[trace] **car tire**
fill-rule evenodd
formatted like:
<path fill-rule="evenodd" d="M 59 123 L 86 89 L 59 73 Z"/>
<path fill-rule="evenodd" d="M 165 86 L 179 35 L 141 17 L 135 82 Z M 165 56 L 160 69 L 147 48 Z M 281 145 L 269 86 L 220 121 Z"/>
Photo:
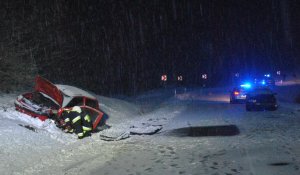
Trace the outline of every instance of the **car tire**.
<path fill-rule="evenodd" d="M 268 109 L 271 111 L 273 111 L 277 110 L 277 107 L 272 107 Z"/>
<path fill-rule="evenodd" d="M 252 111 L 252 107 L 251 107 L 248 105 L 246 105 L 246 111 Z"/>
<path fill-rule="evenodd" d="M 235 104 L 236 102 L 234 99 L 230 98 L 230 104 Z"/>

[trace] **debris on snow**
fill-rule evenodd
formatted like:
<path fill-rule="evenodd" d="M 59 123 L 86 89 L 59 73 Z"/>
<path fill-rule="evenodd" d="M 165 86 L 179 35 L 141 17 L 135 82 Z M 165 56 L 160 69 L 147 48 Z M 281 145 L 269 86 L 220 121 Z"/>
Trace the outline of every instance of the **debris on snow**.
<path fill-rule="evenodd" d="M 106 133 L 107 134 L 100 134 L 100 139 L 106 141 L 117 141 L 129 138 L 130 137 L 130 133 L 128 132 L 116 133 L 116 132 L 114 133 L 110 132 L 110 135 Z"/>
<path fill-rule="evenodd" d="M 18 125 L 30 130 L 37 133 L 37 129 L 32 126 L 28 125 L 18 124 Z"/>
<path fill-rule="evenodd" d="M 158 126 L 143 123 L 143 124 L 138 126 L 134 125 L 130 127 L 130 134 L 135 135 L 151 135 L 155 134 L 161 130 L 163 128 L 162 125 L 156 125 Z"/>

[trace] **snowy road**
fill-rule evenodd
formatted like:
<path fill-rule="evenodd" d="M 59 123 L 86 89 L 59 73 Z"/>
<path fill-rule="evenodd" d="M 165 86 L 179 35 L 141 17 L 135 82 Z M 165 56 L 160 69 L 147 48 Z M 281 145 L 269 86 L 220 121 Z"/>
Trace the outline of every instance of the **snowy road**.
<path fill-rule="evenodd" d="M 209 95 L 207 96 L 197 92 L 193 92 L 190 94 L 183 94 L 189 98 L 180 96 L 170 101 L 169 105 L 165 103 L 165 107 L 173 107 L 176 111 L 178 108 L 185 109 L 181 111 L 165 125 L 163 131 L 158 135 L 144 137 L 132 138 L 130 142 L 126 142 L 123 150 L 117 154 L 117 158 L 106 163 L 103 167 L 93 170 L 91 174 L 96 174 L 96 172 L 103 172 L 103 174 L 250 174 L 268 174 L 273 175 L 280 174 L 284 175 L 289 174 L 299 174 L 299 158 L 300 135 L 299 133 L 300 111 L 283 107 L 276 111 L 272 112 L 268 111 L 246 112 L 244 104 L 239 104 L 233 105 L 229 104 L 223 94 Z"/>
<path fill-rule="evenodd" d="M 282 108 L 274 112 L 265 111 L 255 112 L 246 112 L 244 105 L 233 105 L 221 102 L 211 103 L 207 103 L 200 101 L 194 101 L 188 105 L 187 110 L 173 120 L 168 126 L 175 129 L 170 132 L 179 148 L 189 145 L 192 147 L 191 152 L 196 151 L 191 155 L 195 155 L 191 164 L 196 164 L 193 168 L 188 164 L 182 167 L 190 167 L 188 174 L 279 174 L 299 174 L 299 151 L 300 137 L 299 122 L 300 112 L 288 109 Z"/>
<path fill-rule="evenodd" d="M 229 104 L 226 92 L 217 90 L 207 93 L 200 90 L 194 90 L 185 93 L 166 97 L 157 104 L 153 111 L 138 115 L 137 111 L 133 112 L 138 116 L 129 116 L 131 111 L 126 111 L 124 103 L 109 103 L 108 98 L 101 101 L 106 104 L 106 111 L 113 118 L 121 115 L 121 109 L 127 114 L 122 116 L 122 120 L 130 124 L 141 121 L 157 121 L 164 126 L 160 133 L 153 135 L 132 136 L 126 140 L 107 142 L 99 139 L 99 133 L 80 141 L 70 135 L 66 136 L 62 133 L 56 134 L 54 129 L 50 129 L 51 133 L 38 129 L 36 133 L 20 127 L 13 129 L 20 121 L 10 119 L 5 112 L 0 113 L 1 119 L 0 129 L 1 133 L 0 138 L 5 141 L 1 143 L 1 161 L 5 163 L 0 166 L 2 174 L 99 174 L 108 175 L 123 174 L 127 175 L 134 174 L 210 174 L 215 175 L 219 174 L 268 175 L 300 175 L 300 109 L 299 105 L 285 103 L 276 111 L 246 112 L 244 104 Z M 113 129 L 120 125 L 120 118 L 111 120 Z"/>

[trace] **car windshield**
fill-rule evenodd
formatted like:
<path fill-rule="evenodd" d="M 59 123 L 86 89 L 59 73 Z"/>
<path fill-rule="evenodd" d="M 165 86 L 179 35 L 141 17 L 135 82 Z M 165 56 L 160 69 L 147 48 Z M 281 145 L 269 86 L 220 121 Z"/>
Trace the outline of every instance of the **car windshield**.
<path fill-rule="evenodd" d="M 68 104 L 69 105 L 66 105 L 67 108 L 75 106 L 80 106 L 84 105 L 83 97 L 76 97 L 72 99 Z"/>
<path fill-rule="evenodd" d="M 270 95 L 274 93 L 269 89 L 263 88 L 257 88 L 259 89 L 254 89 L 249 93 L 254 95 L 259 94 L 263 94 Z"/>
<path fill-rule="evenodd" d="M 98 101 L 96 100 L 91 99 L 87 98 L 86 97 L 85 105 L 91 107 L 95 109 L 98 109 Z"/>
<path fill-rule="evenodd" d="M 53 109 L 58 109 L 59 107 L 59 105 L 52 100 L 51 97 L 48 96 L 40 92 L 34 92 L 32 96 L 32 102 L 33 102 L 40 105 L 45 107 L 49 107 Z"/>

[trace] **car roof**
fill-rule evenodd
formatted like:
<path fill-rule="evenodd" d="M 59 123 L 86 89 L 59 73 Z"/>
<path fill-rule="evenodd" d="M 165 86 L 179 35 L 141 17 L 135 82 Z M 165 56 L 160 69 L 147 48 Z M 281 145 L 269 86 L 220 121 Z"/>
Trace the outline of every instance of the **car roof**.
<path fill-rule="evenodd" d="M 266 94 L 266 95 L 269 94 L 271 94 L 269 95 L 273 94 L 273 91 L 267 88 L 254 88 L 250 93 L 251 95 Z"/>
<path fill-rule="evenodd" d="M 93 99 L 95 99 L 97 98 L 88 92 L 76 87 L 67 85 L 55 84 L 56 87 L 63 93 L 64 97 L 62 106 L 64 107 L 65 106 L 75 97 L 81 96 Z"/>
<path fill-rule="evenodd" d="M 234 91 L 249 91 L 250 89 L 243 87 L 235 87 L 231 90 Z"/>

